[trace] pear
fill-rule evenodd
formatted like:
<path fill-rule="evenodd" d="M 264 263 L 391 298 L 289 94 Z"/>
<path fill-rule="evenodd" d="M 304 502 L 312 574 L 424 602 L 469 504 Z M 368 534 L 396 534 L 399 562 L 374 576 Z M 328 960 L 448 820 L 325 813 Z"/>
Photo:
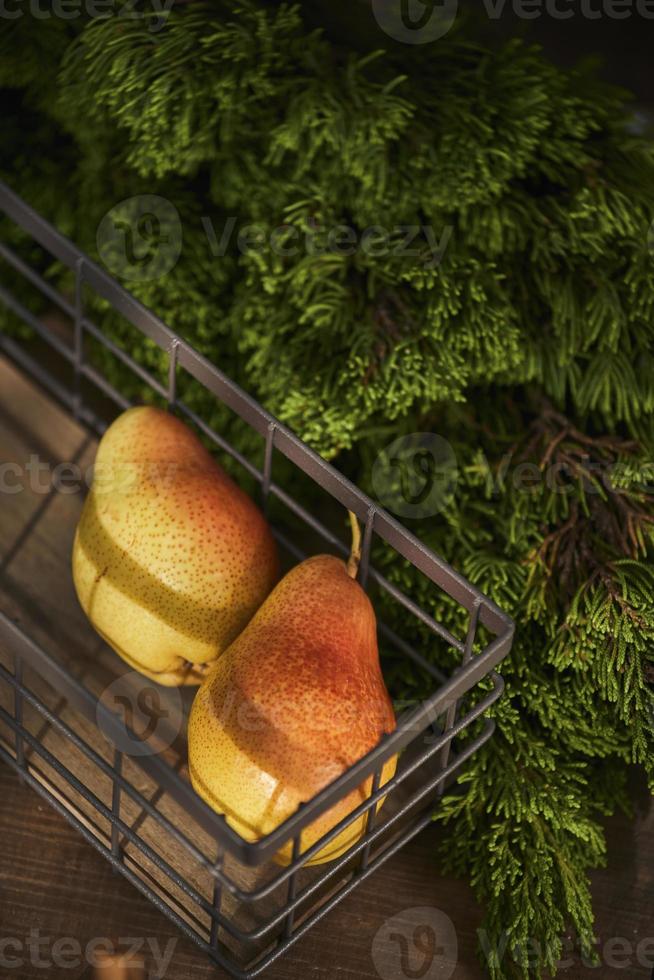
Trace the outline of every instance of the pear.
<path fill-rule="evenodd" d="M 395 727 L 394 711 L 380 670 L 373 605 L 356 579 L 356 545 L 349 564 L 331 555 L 321 555 L 307 559 L 284 576 L 243 631 L 213 667 L 195 697 L 189 721 L 189 772 L 194 789 L 245 839 L 253 842 L 270 832 L 370 750 Z M 371 794 L 370 778 L 310 824 L 302 833 L 300 848 L 303 853 Z M 367 821 L 364 813 L 305 863 L 316 864 L 335 859 L 361 838 Z M 274 856 L 277 863 L 288 864 L 293 851 L 290 843 Z M 385 763 L 381 784 L 394 775 L 397 756 Z"/>
<path fill-rule="evenodd" d="M 149 406 L 127 410 L 108 428 L 98 447 L 92 488 L 85 503 L 75 537 L 73 552 L 73 577 L 79 600 L 94 628 L 125 661 L 151 679 L 168 686 L 199 683 L 212 662 L 230 645 L 268 594 L 278 578 L 277 550 L 267 521 L 246 494 L 231 480 L 185 424 L 167 412 Z"/>

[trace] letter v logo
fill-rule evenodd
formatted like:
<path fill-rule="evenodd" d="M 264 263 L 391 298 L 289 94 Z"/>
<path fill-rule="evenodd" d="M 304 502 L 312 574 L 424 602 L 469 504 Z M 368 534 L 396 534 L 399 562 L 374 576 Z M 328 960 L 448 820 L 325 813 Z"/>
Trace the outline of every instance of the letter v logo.
<path fill-rule="evenodd" d="M 389 36 L 398 41 L 409 44 L 425 44 L 445 36 L 454 24 L 458 10 L 458 0 L 373 0 L 372 5 L 374 16 L 382 30 Z"/>

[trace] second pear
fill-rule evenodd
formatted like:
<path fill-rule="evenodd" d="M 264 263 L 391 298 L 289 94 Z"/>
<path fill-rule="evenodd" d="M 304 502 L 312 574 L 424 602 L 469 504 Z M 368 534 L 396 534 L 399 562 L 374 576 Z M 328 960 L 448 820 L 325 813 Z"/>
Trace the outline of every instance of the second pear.
<path fill-rule="evenodd" d="M 189 764 L 192 783 L 197 792 L 247 840 L 254 841 L 266 835 L 375 746 L 385 734 L 395 730 L 394 712 L 379 665 L 375 615 L 369 599 L 341 559 L 323 554 L 300 563 L 282 579 L 246 627 L 211 670 L 194 701 L 189 723 Z M 302 833 L 301 850 L 306 850 L 371 794 L 371 777 L 308 826 Z M 364 812 L 306 863 L 318 864 L 338 857 L 362 836 L 367 820 Z M 394 756 L 384 766 L 382 784 L 393 776 L 397 762 Z M 290 843 L 275 857 L 279 863 L 288 864 L 292 851 Z"/>

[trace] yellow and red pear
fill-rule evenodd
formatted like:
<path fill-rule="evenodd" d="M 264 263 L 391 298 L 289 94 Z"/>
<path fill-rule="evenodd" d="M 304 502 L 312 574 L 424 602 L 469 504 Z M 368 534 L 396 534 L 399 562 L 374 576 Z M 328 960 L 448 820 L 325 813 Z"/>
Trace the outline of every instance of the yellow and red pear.
<path fill-rule="evenodd" d="M 212 668 L 194 700 L 189 723 L 189 767 L 193 787 L 244 838 L 253 842 L 267 834 L 370 750 L 395 727 L 394 711 L 380 670 L 374 610 L 366 594 L 339 558 L 323 554 L 300 563 L 281 580 L 244 630 Z M 301 850 L 306 850 L 371 794 L 371 778 L 309 825 L 302 833 Z M 336 858 L 360 838 L 365 828 L 365 815 L 358 818 L 306 863 L 317 864 Z M 397 759 L 393 756 L 384 767 L 382 784 L 393 776 Z M 288 864 L 292 849 L 290 844 L 276 855 L 277 862 Z"/>
<path fill-rule="evenodd" d="M 272 534 L 261 512 L 216 462 L 186 425 L 169 413 L 152 407 L 137 407 L 124 412 L 106 431 L 98 447 L 93 484 L 82 513 L 73 548 L 73 574 L 79 600 L 94 627 L 123 659 L 149 677 L 165 685 L 198 684 L 210 664 L 229 646 L 268 594 L 278 577 L 277 553 Z"/>

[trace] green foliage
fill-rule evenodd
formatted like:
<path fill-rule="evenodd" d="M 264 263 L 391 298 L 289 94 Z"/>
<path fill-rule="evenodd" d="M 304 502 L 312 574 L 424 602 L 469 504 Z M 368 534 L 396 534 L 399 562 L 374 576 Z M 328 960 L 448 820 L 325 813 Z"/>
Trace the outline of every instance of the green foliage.
<path fill-rule="evenodd" d="M 581 431 L 537 393 L 524 393 L 518 410 L 512 394 L 470 392 L 469 406 L 447 410 L 439 425 L 456 447 L 460 480 L 444 519 L 427 521 L 416 529 L 421 538 L 449 557 L 502 607 L 512 611 L 518 626 L 511 658 L 502 667 L 507 693 L 493 711 L 497 729 L 493 740 L 473 758 L 460 782 L 467 792 L 447 798 L 437 816 L 455 828 L 457 839 L 449 839 L 442 855 L 450 868 L 471 874 L 473 884 L 487 904 L 484 940 L 493 976 L 530 976 L 528 967 L 520 968 L 520 950 L 541 953 L 540 970 L 552 969 L 560 954 L 559 934 L 571 924 L 586 947 L 592 936 L 591 902 L 584 868 L 601 863 L 605 850 L 600 818 L 618 805 L 628 806 L 624 776 L 631 761 L 643 766 L 654 788 L 652 749 L 654 738 L 654 600 L 653 596 L 654 490 L 651 459 L 633 439 Z M 466 626 L 426 584 L 389 558 L 386 573 L 461 636 Z M 497 431 L 488 430 L 487 419 L 497 420 Z"/>
<path fill-rule="evenodd" d="M 411 528 L 515 617 L 518 628 L 513 654 L 503 668 L 507 696 L 493 708 L 497 734 L 474 758 L 438 813 L 452 828 L 445 855 L 453 868 L 469 876 L 488 910 L 485 926 L 494 978 L 538 976 L 557 961 L 560 934 L 571 924 L 588 947 L 593 921 L 586 871 L 603 860 L 602 817 L 626 800 L 623 775 L 629 763 L 641 764 L 654 787 L 653 610 L 654 283 L 647 233 L 654 214 L 654 146 L 630 132 L 623 94 L 603 86 L 591 70 L 563 72 L 520 43 L 493 52 L 454 32 L 420 52 L 353 50 L 329 43 L 298 6 L 219 0 L 174 7 L 158 32 L 147 19 L 82 21 L 73 28 L 56 20 L 11 22 L 0 41 L 1 81 L 10 97 L 0 171 L 19 192 L 93 255 L 100 218 L 118 201 L 136 194 L 159 194 L 176 204 L 183 226 L 183 254 L 169 274 L 149 282 L 128 281 L 129 289 L 369 491 L 376 454 L 398 434 L 432 430 L 447 438 L 457 454 L 459 482 L 442 515 L 413 523 Z M 466 628 L 459 610 L 382 549 L 376 557 L 387 575 L 460 635 Z M 97 300 L 89 300 L 93 317 L 157 376 L 166 361 Z M 383 614 L 445 667 L 454 666 L 453 654 L 429 646 L 426 634 L 390 603 Z M 191 390 L 190 404 L 249 450 L 247 438 L 212 401 Z M 396 697 L 419 697 L 424 679 L 390 664 Z M 108 355 L 99 365 L 123 390 L 142 391 Z M 219 237 L 231 216 L 237 226 L 222 255 L 207 238 L 207 218 Z M 409 256 L 397 248 L 402 226 L 425 226 Z M 344 251 L 329 235 L 340 226 L 351 228 L 359 247 Z M 243 250 L 235 236 L 254 225 L 264 245 Z M 531 938 L 541 946 L 541 966 L 520 959 Z M 40 267 L 65 288 L 67 280 L 41 256 Z M 376 247 L 361 247 L 362 235 L 376 225 Z"/>

